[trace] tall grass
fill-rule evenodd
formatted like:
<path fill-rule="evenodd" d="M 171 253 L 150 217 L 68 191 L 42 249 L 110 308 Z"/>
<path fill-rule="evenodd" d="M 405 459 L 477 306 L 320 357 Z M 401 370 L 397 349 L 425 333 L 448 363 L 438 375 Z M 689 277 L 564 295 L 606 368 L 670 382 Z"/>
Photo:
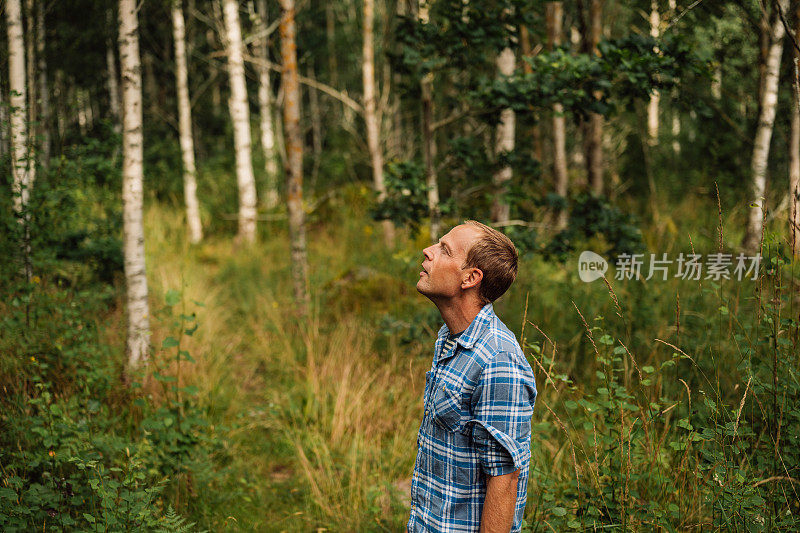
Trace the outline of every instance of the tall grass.
<path fill-rule="evenodd" d="M 526 521 L 528 530 L 765 530 L 797 527 L 798 432 L 797 266 L 777 259 L 757 282 L 658 280 L 584 284 L 578 280 L 575 257 L 563 265 L 526 258 L 513 291 L 495 306 L 502 319 L 522 338 L 540 389 L 534 416 L 533 454 Z M 247 249 L 233 248 L 227 236 L 212 237 L 197 248 L 186 245 L 177 210 L 154 204 L 147 215 L 148 267 L 155 300 L 169 288 L 182 289 L 184 302 L 198 313 L 200 328 L 190 342 L 198 363 L 181 379 L 198 385 L 212 421 L 225 427 L 233 473 L 228 482 L 248 496 L 231 508 L 203 510 L 208 524 L 250 530 L 398 531 L 407 517 L 406 483 L 413 467 L 422 389 L 438 319 L 413 288 L 421 244 L 406 239 L 393 253 L 383 250 L 376 228 L 359 208 L 365 197 L 354 187 L 324 207 L 333 222 L 313 221 L 310 252 L 313 304 L 311 316 L 300 320 L 292 310 L 286 231 L 279 223 L 264 228 L 259 244 Z M 712 229 L 682 240 L 689 223 L 679 214 L 704 211 L 689 199 L 674 210 L 672 225 L 643 229 L 651 250 L 677 255 L 678 251 L 716 252 L 718 245 L 717 213 L 707 221 Z"/>

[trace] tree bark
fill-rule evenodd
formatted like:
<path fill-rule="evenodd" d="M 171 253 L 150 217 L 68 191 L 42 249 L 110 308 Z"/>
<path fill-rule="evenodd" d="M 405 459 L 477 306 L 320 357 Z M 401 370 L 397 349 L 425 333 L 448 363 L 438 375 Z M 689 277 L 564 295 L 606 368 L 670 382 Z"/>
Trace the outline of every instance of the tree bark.
<path fill-rule="evenodd" d="M 119 80 L 114 49 L 112 43 L 109 42 L 106 49 L 107 84 L 107 88 L 109 95 L 109 102 L 113 123 L 114 132 L 121 133 L 121 112 L 120 95 Z M 108 17 L 108 23 L 110 27 L 113 20 L 113 15 L 109 10 Z"/>
<path fill-rule="evenodd" d="M 783 48 L 783 41 L 785 34 L 784 27 L 780 18 L 776 15 L 773 20 L 768 54 L 766 64 L 758 124 L 755 136 L 751 162 L 751 196 L 752 202 L 756 207 L 750 209 L 745 235 L 742 244 L 743 248 L 749 253 L 756 253 L 759 249 L 763 225 L 763 218 L 765 210 L 765 196 L 770 144 L 772 135 L 777 106 L 780 65 Z M 785 14 L 788 10 L 789 0 L 779 0 L 780 7 Z"/>
<path fill-rule="evenodd" d="M 268 65 L 264 62 L 257 65 L 258 75 L 258 96 L 260 115 L 260 139 L 264 158 L 266 178 L 265 206 L 269 209 L 277 208 L 279 199 L 277 181 L 278 177 L 277 156 L 275 146 L 275 134 L 273 124 L 273 115 L 272 92 L 269 69 Z M 258 33 L 264 32 L 268 25 L 268 17 L 266 0 L 257 0 L 257 15 Z M 256 56 L 266 61 L 268 57 L 268 39 L 265 34 L 255 45 Z"/>
<path fill-rule="evenodd" d="M 439 205 L 440 199 L 439 195 L 438 180 L 435 163 L 437 149 L 433 126 L 434 109 L 433 96 L 433 72 L 428 72 L 421 80 L 422 126 L 423 152 L 427 190 L 428 210 L 430 221 L 430 236 L 431 242 L 437 242 L 441 232 L 441 217 Z M 419 22 L 426 25 L 429 21 L 429 5 L 423 0 L 419 0 L 416 6 Z"/>
<path fill-rule="evenodd" d="M 14 209 L 23 227 L 23 234 L 21 246 L 24 265 L 24 273 L 29 282 L 32 278 L 32 270 L 30 260 L 30 247 L 29 230 L 30 214 L 28 210 L 30 194 L 35 178 L 35 167 L 32 163 L 27 124 L 26 60 L 20 0 L 7 0 L 5 8 L 7 20 L 10 109 L 10 145 L 12 168 L 12 188 Z"/>
<path fill-rule="evenodd" d="M 364 0 L 363 47 L 363 56 L 362 75 L 364 99 L 364 114 L 366 126 L 367 142 L 372 170 L 374 188 L 378 195 L 378 201 L 383 202 L 386 197 L 386 190 L 383 172 L 383 154 L 380 139 L 380 128 L 376 111 L 377 103 L 374 68 L 374 0 Z M 385 219 L 382 223 L 384 242 L 389 247 L 393 246 L 394 240 L 394 232 L 393 223 Z"/>
<path fill-rule="evenodd" d="M 149 328 L 148 291 L 146 273 L 143 220 L 143 152 L 141 63 L 139 51 L 138 25 L 136 0 L 119 0 L 119 35 L 120 65 L 122 77 L 123 133 L 123 163 L 122 167 L 123 189 L 123 237 L 124 267 L 127 290 L 127 353 L 129 368 L 135 368 L 148 358 L 150 333 Z"/>
<path fill-rule="evenodd" d="M 239 228 L 238 239 L 248 243 L 254 242 L 256 238 L 257 201 L 255 180 L 252 164 L 250 118 L 245 79 L 241 31 L 239 16 L 239 8 L 237 0 L 223 0 L 223 13 L 226 31 L 226 45 L 228 52 L 228 67 L 230 82 L 229 112 L 233 123 L 237 181 L 239 193 L 239 213 L 238 218 Z"/>
<path fill-rule="evenodd" d="M 309 302 L 307 283 L 308 270 L 305 227 L 305 213 L 303 207 L 303 150 L 300 127 L 300 96 L 295 35 L 295 0 L 280 0 L 283 11 L 280 24 L 283 87 L 284 93 L 284 128 L 286 147 L 287 202 L 291 248 L 292 270 L 295 300 L 300 315 L 306 315 Z"/>
<path fill-rule="evenodd" d="M 25 45 L 24 41 L 20 0 L 8 0 L 6 4 L 7 28 L 9 45 L 8 50 L 10 109 L 10 149 L 12 156 L 12 167 L 14 202 L 15 211 L 21 216 L 28 206 L 30 193 L 35 177 L 35 168 L 30 163 L 29 157 L 28 140 L 26 68 Z"/>
<path fill-rule="evenodd" d="M 790 176 L 789 203 L 790 214 L 789 221 L 790 246 L 795 255 L 800 254 L 800 107 L 799 109 L 800 102 L 796 101 L 792 104 L 791 121 L 791 130 L 789 150 L 789 172 Z"/>
<path fill-rule="evenodd" d="M 647 129 L 648 143 L 652 146 L 658 144 L 659 124 L 659 114 L 660 94 L 656 89 L 652 94 L 648 103 L 647 110 Z M 651 0 L 651 8 L 649 20 L 650 24 L 650 36 L 657 39 L 660 33 L 660 17 L 658 9 L 658 0 Z"/>
<path fill-rule="evenodd" d="M 44 2 L 43 0 L 38 0 L 36 7 L 36 48 L 38 64 L 38 86 L 40 113 L 40 118 L 39 133 L 41 141 L 41 152 L 40 156 L 42 168 L 46 171 L 49 169 L 51 146 L 51 116 L 50 99 L 47 76 L 46 49 Z"/>
<path fill-rule="evenodd" d="M 36 60 L 35 47 L 36 43 L 34 17 L 35 8 L 34 4 L 34 0 L 25 0 L 25 18 L 27 22 L 27 32 L 24 33 L 26 50 L 26 71 L 28 95 L 28 126 L 30 130 L 31 142 L 35 136 L 34 126 L 37 122 L 38 116 L 36 72 Z"/>
<path fill-rule="evenodd" d="M 172 0 L 171 12 L 172 18 L 176 68 L 176 83 L 179 117 L 179 134 L 183 166 L 184 197 L 186 208 L 187 223 L 190 242 L 195 244 L 201 241 L 203 236 L 197 193 L 195 158 L 192 130 L 192 117 L 188 86 L 188 75 L 186 49 L 185 28 L 181 0 Z"/>
<path fill-rule="evenodd" d="M 592 113 L 584 125 L 584 149 L 588 180 L 592 192 L 597 195 L 602 195 L 604 190 L 604 182 L 603 175 L 604 167 L 602 142 L 603 136 L 603 115 Z M 589 6 L 588 23 L 585 28 L 584 41 L 584 53 L 598 54 L 598 45 L 602 32 L 602 13 L 603 5 L 602 0 L 590 0 Z"/>
<path fill-rule="evenodd" d="M 793 102 L 791 116 L 791 131 L 789 151 L 790 188 L 789 192 L 790 214 L 789 222 L 790 228 L 790 246 L 794 255 L 800 255 L 800 77 L 800 55 L 796 50 L 794 54 L 793 89 Z M 800 4 L 795 8 L 795 36 L 800 35 Z"/>
<path fill-rule="evenodd" d="M 496 189 L 492 207 L 492 221 L 502 223 L 508 222 L 510 215 L 510 207 L 506 198 L 508 183 L 512 177 L 512 168 L 506 164 L 493 174 L 493 183 Z M 500 122 L 496 130 L 494 154 L 496 158 L 514 149 L 515 133 L 515 113 L 511 108 L 501 110 Z M 509 76 L 513 74 L 515 66 L 515 54 L 510 48 L 506 48 L 496 57 L 496 64 L 500 75 Z"/>
<path fill-rule="evenodd" d="M 562 104 L 556 103 L 553 107 L 553 146 L 554 182 L 555 193 L 566 199 L 568 189 L 568 183 L 565 124 Z M 550 50 L 561 44 L 562 32 L 563 2 L 547 2 L 546 7 L 546 13 L 548 36 L 548 46 Z M 557 230 L 563 230 L 567 225 L 568 214 L 566 210 L 560 209 L 555 212 L 555 226 Z"/>

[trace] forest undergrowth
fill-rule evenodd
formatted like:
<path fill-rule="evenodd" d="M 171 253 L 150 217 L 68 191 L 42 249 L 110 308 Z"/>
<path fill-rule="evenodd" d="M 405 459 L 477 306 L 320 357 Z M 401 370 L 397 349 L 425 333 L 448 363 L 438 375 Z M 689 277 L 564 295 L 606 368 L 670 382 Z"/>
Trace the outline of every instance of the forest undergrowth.
<path fill-rule="evenodd" d="M 143 373 L 123 377 L 124 324 L 118 279 L 90 283 L 89 263 L 52 258 L 30 284 L 5 279 L 0 305 L 3 397 L 0 417 L 0 526 L 4 530 L 118 530 L 399 531 L 404 527 L 424 379 L 439 321 L 435 309 L 414 290 L 424 237 L 402 239 L 395 251 L 386 251 L 365 211 L 363 191 L 352 187 L 313 221 L 310 231 L 311 313 L 298 319 L 292 304 L 287 238 L 282 223 L 265 226 L 256 246 L 236 247 L 227 236 L 213 236 L 198 247 L 186 243 L 180 210 L 151 201 L 145 220 L 155 349 Z M 800 529 L 800 351 L 798 347 L 798 267 L 776 237 L 768 233 L 758 280 L 613 280 L 584 283 L 578 279 L 577 255 L 560 264 L 526 256 L 512 292 L 495 306 L 500 317 L 517 333 L 536 373 L 539 392 L 534 417 L 526 531 L 784 531 Z M 714 253 L 725 239 L 713 216 L 696 236 L 697 220 L 668 224 L 662 219 L 642 230 L 650 251 Z M 706 209 L 685 200 L 672 215 Z M 588 249 L 603 250 L 599 240 L 585 243 Z"/>

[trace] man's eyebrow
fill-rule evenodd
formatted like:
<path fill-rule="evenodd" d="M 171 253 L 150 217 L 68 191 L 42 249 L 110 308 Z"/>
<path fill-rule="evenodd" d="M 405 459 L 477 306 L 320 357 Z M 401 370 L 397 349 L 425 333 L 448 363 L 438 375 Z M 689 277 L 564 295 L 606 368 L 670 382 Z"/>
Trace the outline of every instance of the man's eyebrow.
<path fill-rule="evenodd" d="M 449 245 L 444 241 L 441 238 L 439 241 L 439 244 L 443 247 L 449 252 L 451 249 Z"/>

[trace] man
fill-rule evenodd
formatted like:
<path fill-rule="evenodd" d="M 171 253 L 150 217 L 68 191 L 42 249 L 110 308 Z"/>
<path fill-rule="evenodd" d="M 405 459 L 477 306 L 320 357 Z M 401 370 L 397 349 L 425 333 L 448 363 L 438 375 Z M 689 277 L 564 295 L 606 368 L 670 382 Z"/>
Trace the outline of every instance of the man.
<path fill-rule="evenodd" d="M 530 453 L 531 419 L 536 393 L 533 373 L 514 335 L 494 314 L 492 302 L 505 293 L 516 277 L 518 257 L 513 243 L 503 234 L 476 221 L 469 221 L 454 228 L 437 243 L 425 249 L 417 290 L 436 305 L 445 323 L 439 331 L 431 371 L 427 373 L 424 397 L 424 413 L 418 437 L 418 449 L 411 490 L 412 507 L 407 528 L 409 532 L 519 532 L 526 500 Z"/>

